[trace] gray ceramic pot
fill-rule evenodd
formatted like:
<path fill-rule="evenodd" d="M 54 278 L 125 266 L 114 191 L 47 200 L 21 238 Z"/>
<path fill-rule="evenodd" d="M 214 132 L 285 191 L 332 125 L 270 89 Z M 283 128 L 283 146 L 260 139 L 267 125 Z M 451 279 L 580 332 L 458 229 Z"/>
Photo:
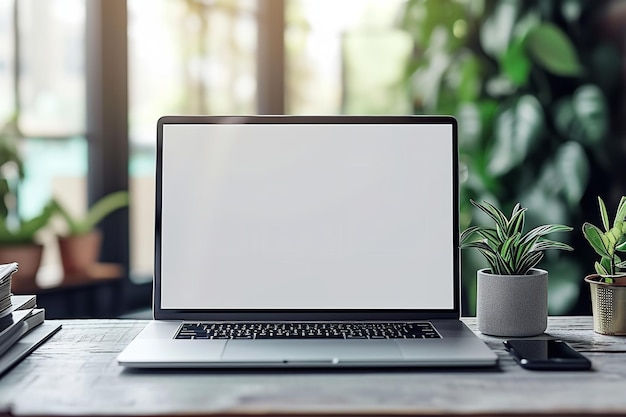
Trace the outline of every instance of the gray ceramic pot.
<path fill-rule="evenodd" d="M 495 336 L 510 337 L 521 337 L 538 335 L 544 332 L 547 326 L 547 311 L 548 275 L 547 271 L 539 269 L 531 269 L 527 275 L 517 275 L 507 276 L 490 274 L 488 269 L 482 269 L 477 272 L 477 318 L 478 328 L 482 333 Z"/>

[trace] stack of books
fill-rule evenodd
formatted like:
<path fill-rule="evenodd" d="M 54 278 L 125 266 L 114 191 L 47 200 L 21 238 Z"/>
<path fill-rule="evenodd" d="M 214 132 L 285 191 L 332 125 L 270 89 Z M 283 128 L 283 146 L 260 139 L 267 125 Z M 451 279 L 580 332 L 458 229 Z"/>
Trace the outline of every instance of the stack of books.
<path fill-rule="evenodd" d="M 18 269 L 18 263 L 0 264 L 0 357 L 3 355 L 21 339 L 32 330 L 43 323 L 45 318 L 45 313 L 43 309 L 36 308 L 36 295 L 20 295 L 16 296 L 11 294 L 11 280 L 13 275 Z"/>

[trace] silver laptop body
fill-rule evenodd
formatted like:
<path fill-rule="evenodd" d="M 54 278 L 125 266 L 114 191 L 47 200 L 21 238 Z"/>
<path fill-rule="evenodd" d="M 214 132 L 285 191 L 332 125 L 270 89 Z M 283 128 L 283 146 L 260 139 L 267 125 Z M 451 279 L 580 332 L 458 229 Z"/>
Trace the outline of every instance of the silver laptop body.
<path fill-rule="evenodd" d="M 439 367 L 494 366 L 498 357 L 460 321 L 457 124 L 452 117 L 430 116 L 165 116 L 158 121 L 157 147 L 155 265 L 153 308 L 154 318 L 118 357 L 119 364 L 128 367 L 399 367 L 416 366 Z M 199 324 L 206 328 L 238 326 L 244 323 L 252 326 L 270 323 L 276 326 L 369 326 L 373 325 L 432 326 L 431 337 L 299 337 L 262 337 L 248 333 L 230 338 L 196 337 L 178 330 Z"/>

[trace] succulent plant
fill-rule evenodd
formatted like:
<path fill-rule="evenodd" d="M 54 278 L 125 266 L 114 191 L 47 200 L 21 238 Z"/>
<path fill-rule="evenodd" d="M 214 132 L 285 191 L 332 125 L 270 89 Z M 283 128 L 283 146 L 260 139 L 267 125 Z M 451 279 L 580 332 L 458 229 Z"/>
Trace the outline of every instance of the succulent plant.
<path fill-rule="evenodd" d="M 626 274 L 626 261 L 621 260 L 616 252 L 626 252 L 626 196 L 622 196 L 617 209 L 615 218 L 612 226 L 610 224 L 606 206 L 601 197 L 598 197 L 599 210 L 604 231 L 591 223 L 585 222 L 582 227 L 583 234 L 597 254 L 601 256 L 601 260 L 594 263 L 597 274 L 601 276 L 604 282 L 612 283 L 614 278 L 618 276 L 622 276 Z"/>
<path fill-rule="evenodd" d="M 492 274 L 501 275 L 524 275 L 541 261 L 544 255 L 544 251 L 549 249 L 574 250 L 570 245 L 545 238 L 546 235 L 556 232 L 572 231 L 570 226 L 555 224 L 543 225 L 536 227 L 524 234 L 525 214 L 527 209 L 517 203 L 513 209 L 510 218 L 492 204 L 485 201 L 481 204 L 470 200 L 473 205 L 488 215 L 495 223 L 495 227 L 472 226 L 463 231 L 460 238 L 461 248 L 476 248 L 486 259 L 489 264 Z"/>

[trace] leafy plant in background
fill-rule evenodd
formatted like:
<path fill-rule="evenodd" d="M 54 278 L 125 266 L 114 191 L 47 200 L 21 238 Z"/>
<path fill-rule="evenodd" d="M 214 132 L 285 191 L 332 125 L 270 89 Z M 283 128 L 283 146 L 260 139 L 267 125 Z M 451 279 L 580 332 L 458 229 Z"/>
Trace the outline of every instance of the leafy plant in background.
<path fill-rule="evenodd" d="M 129 204 L 129 196 L 127 191 L 118 191 L 109 194 L 96 201 L 89 209 L 86 215 L 80 218 L 72 216 L 63 205 L 56 201 L 53 204 L 55 209 L 64 219 L 69 229 L 68 234 L 72 236 L 85 234 L 91 231 L 107 216 L 116 210 L 125 207 Z"/>
<path fill-rule="evenodd" d="M 412 35 L 414 42 L 414 57 L 407 68 L 406 79 L 416 113 L 453 114 L 458 118 L 461 177 L 461 226 L 467 228 L 476 212 L 469 199 L 488 200 L 500 207 L 511 209 L 518 201 L 529 209 L 527 219 L 529 225 L 550 224 L 577 224 L 581 217 L 580 207 L 588 187 L 591 175 L 610 176 L 610 155 L 605 146 L 611 122 L 608 102 L 615 95 L 620 69 L 620 58 L 615 48 L 594 38 L 591 28 L 595 17 L 607 5 L 604 1 L 591 2 L 580 0 L 509 0 L 489 1 L 435 0 L 408 0 L 401 26 Z M 549 307 L 552 314 L 566 314 L 577 300 L 585 260 L 551 251 L 544 261 L 551 274 Z M 480 261 L 472 252 L 464 252 L 462 277 L 466 298 L 464 314 L 472 314 L 475 295 L 474 273 Z"/>
<path fill-rule="evenodd" d="M 18 218 L 13 221 L 8 221 L 7 217 L 0 216 L 0 246 L 6 246 L 27 245 L 35 243 L 36 234 L 45 227 L 46 227 L 55 211 L 53 204 L 49 202 L 42 210 L 40 214 L 28 220 Z"/>
<path fill-rule="evenodd" d="M 23 161 L 18 148 L 18 141 L 21 136 L 17 123 L 18 118 L 16 113 L 0 130 L 0 246 L 26 245 L 34 243 L 36 234 L 48 224 L 55 210 L 52 203 L 47 204 L 39 214 L 29 219 L 24 219 L 19 215 L 17 206 L 18 196 L 18 186 L 24 175 L 24 168 Z"/>
<path fill-rule="evenodd" d="M 16 216 L 17 204 L 16 192 L 17 184 L 24 176 L 24 171 L 23 162 L 17 146 L 17 139 L 21 136 L 17 127 L 17 116 L 13 116 L 0 130 L 0 217 L 4 219 Z"/>
<path fill-rule="evenodd" d="M 574 250 L 570 246 L 564 243 L 545 238 L 546 235 L 557 232 L 572 231 L 571 227 L 563 225 L 540 225 L 525 233 L 523 232 L 525 223 L 525 215 L 527 210 L 517 203 L 513 209 L 510 218 L 488 201 L 481 204 L 470 199 L 470 203 L 486 214 L 495 222 L 495 227 L 472 226 L 463 231 L 460 238 L 461 248 L 476 248 L 485 258 L 489 264 L 491 273 L 497 275 L 525 275 L 541 261 L 544 255 L 544 251 L 549 249 Z"/>
<path fill-rule="evenodd" d="M 598 197 L 598 203 L 604 232 L 599 227 L 587 222 L 584 223 L 582 229 L 585 237 L 597 254 L 601 257 L 600 262 L 596 261 L 594 265 L 597 274 L 601 276 L 604 282 L 613 283 L 613 278 L 624 275 L 626 267 L 626 262 L 620 259 L 617 252 L 626 252 L 626 196 L 622 196 L 616 212 L 615 219 L 612 226 L 610 224 L 606 206 L 602 198 Z"/>

